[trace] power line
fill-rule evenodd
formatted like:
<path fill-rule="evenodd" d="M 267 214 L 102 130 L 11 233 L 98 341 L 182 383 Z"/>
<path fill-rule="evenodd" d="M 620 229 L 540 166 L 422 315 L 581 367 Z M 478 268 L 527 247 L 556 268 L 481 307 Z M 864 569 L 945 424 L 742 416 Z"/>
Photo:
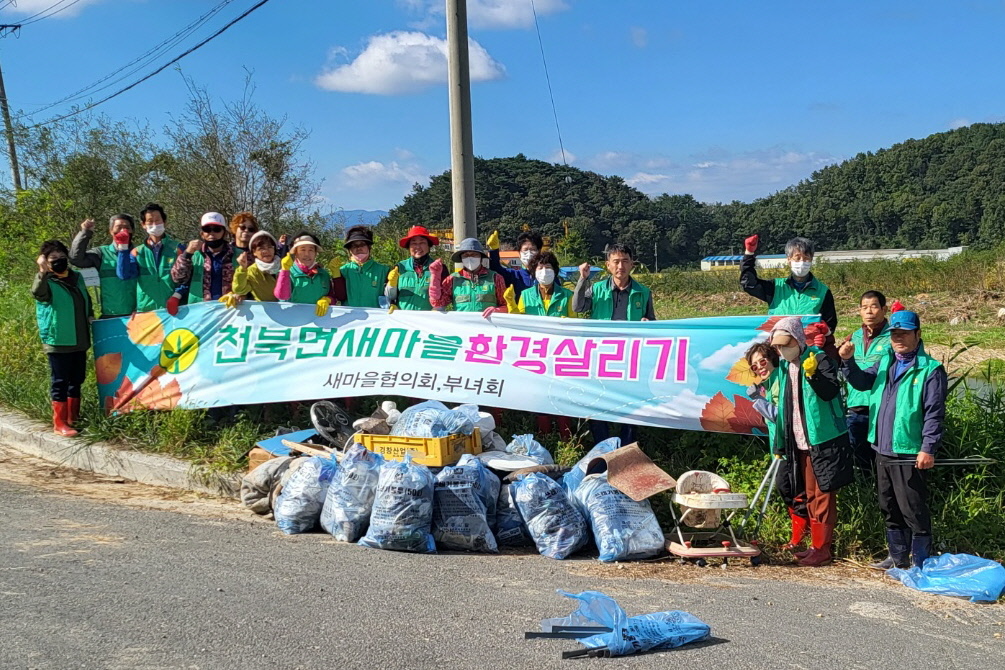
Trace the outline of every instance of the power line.
<path fill-rule="evenodd" d="M 28 17 L 21 22 L 22 26 L 30 24 L 58 14 L 68 9 L 79 2 L 81 0 L 59 0 L 58 2 Z"/>
<path fill-rule="evenodd" d="M 544 69 L 557 133 L 562 157 L 563 164 L 568 165 L 560 128 L 549 72 L 545 55 L 545 52 L 537 14 L 535 2 L 531 0 L 531 5 Z"/>
<path fill-rule="evenodd" d="M 202 41 L 143 77 L 96 102 L 92 103 L 68 113 L 43 122 L 28 126 L 24 129 L 31 129 L 51 124 L 66 119 L 94 108 L 139 85 L 203 46 L 258 9 L 269 2 L 269 0 L 260 0 L 260 1 Z"/>

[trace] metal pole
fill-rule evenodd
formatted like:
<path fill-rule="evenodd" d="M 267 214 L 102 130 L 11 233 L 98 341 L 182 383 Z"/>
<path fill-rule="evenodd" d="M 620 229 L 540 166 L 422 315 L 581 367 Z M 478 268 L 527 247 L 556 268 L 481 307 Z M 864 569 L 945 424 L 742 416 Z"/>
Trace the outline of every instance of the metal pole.
<path fill-rule="evenodd" d="M 448 72 L 451 151 L 453 236 L 455 245 L 465 238 L 477 236 L 476 209 L 474 189 L 474 170 L 471 119 L 470 84 L 466 0 L 446 0 L 446 17 L 448 52 Z"/>
<path fill-rule="evenodd" d="M 17 159 L 13 128 L 8 105 L 7 97 L 3 81 L 2 68 L 0 68 L 0 111 L 2 114 L 7 142 L 13 183 L 16 192 L 22 190 L 22 187 Z"/>

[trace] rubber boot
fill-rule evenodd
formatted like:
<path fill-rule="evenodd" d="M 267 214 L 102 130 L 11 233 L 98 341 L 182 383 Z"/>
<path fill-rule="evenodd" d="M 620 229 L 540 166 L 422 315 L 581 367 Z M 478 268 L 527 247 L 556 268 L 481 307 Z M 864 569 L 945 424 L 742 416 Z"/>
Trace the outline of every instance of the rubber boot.
<path fill-rule="evenodd" d="M 539 414 L 536 418 L 537 432 L 540 436 L 546 435 L 550 433 L 552 429 L 551 415 L 543 415 Z"/>
<path fill-rule="evenodd" d="M 888 548 L 888 557 L 882 561 L 868 565 L 870 568 L 884 571 L 895 567 L 904 569 L 910 566 L 909 553 L 910 555 L 910 531 L 903 529 L 887 529 L 886 533 Z"/>
<path fill-rule="evenodd" d="M 929 557 L 930 553 L 932 540 L 930 535 L 920 536 L 915 535 L 912 539 L 911 544 L 911 560 L 914 567 L 922 568 L 925 560 Z"/>
<path fill-rule="evenodd" d="M 828 524 L 818 523 L 811 520 L 810 524 L 811 542 L 811 546 L 807 555 L 800 560 L 798 564 L 805 567 L 818 567 L 830 564 L 832 560 L 831 548 L 833 533 L 833 526 Z"/>
<path fill-rule="evenodd" d="M 68 419 L 67 423 L 71 426 L 75 425 L 79 419 L 80 409 L 80 403 L 81 399 L 78 397 L 71 397 L 67 399 L 68 411 Z"/>
<path fill-rule="evenodd" d="M 556 419 L 560 439 L 565 440 L 571 439 L 573 433 L 571 426 L 570 418 L 565 416 L 557 416 Z"/>
<path fill-rule="evenodd" d="M 52 401 L 53 419 L 53 425 L 54 433 L 65 436 L 72 437 L 79 433 L 66 423 L 68 416 L 68 405 L 66 401 Z"/>
<path fill-rule="evenodd" d="M 809 519 L 803 516 L 798 515 L 792 506 L 788 510 L 791 522 L 791 538 L 789 542 L 782 546 L 782 549 L 788 551 L 796 551 L 802 553 L 804 540 L 809 526 Z"/>

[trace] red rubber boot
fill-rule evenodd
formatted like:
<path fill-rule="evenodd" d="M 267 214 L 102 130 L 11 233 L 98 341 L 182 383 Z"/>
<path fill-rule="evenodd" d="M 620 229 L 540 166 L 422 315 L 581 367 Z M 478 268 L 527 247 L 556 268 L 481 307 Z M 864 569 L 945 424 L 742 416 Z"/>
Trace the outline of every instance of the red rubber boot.
<path fill-rule="evenodd" d="M 571 426 L 570 418 L 565 416 L 556 416 L 556 422 L 558 429 L 560 439 L 565 440 L 571 439 L 573 433 Z"/>
<path fill-rule="evenodd" d="M 809 527 L 809 518 L 798 515 L 792 506 L 788 510 L 791 522 L 791 537 L 790 541 L 781 547 L 783 550 L 796 552 L 797 556 L 804 551 L 804 540 Z"/>
<path fill-rule="evenodd" d="M 67 422 L 70 426 L 74 426 L 79 419 L 81 398 L 77 397 L 75 398 L 71 397 L 67 399 L 68 411 L 68 418 Z"/>
<path fill-rule="evenodd" d="M 805 567 L 820 567 L 825 565 L 829 565 L 832 561 L 832 555 L 831 551 L 833 534 L 833 526 L 826 524 L 811 521 L 811 547 L 807 555 L 800 560 L 798 564 Z"/>
<path fill-rule="evenodd" d="M 65 436 L 72 437 L 79 433 L 66 423 L 68 415 L 68 407 L 66 401 L 52 401 L 53 417 L 53 427 L 54 433 Z"/>

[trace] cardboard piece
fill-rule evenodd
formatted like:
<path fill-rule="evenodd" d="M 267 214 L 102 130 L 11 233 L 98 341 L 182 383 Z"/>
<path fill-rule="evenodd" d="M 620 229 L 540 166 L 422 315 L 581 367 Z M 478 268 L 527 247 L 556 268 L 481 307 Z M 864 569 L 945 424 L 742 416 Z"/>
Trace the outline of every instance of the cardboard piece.
<path fill-rule="evenodd" d="M 636 501 L 644 500 L 658 493 L 672 489 L 676 486 L 676 480 L 656 465 L 640 448 L 637 443 L 632 443 L 593 459 L 587 466 L 587 475 L 607 471 L 610 484 Z"/>

